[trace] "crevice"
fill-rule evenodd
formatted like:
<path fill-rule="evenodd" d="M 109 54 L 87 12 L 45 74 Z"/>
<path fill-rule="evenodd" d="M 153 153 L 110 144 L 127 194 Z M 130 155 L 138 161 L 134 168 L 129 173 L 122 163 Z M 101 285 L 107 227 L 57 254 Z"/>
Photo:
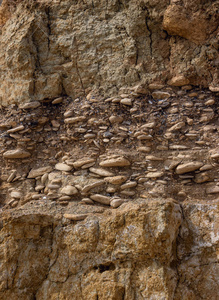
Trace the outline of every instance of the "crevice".
<path fill-rule="evenodd" d="M 146 16 L 145 19 L 145 25 L 147 29 L 147 30 L 149 33 L 149 42 L 150 54 L 152 57 L 152 33 L 149 27 L 148 22 L 148 16 Z"/>
<path fill-rule="evenodd" d="M 46 8 L 47 20 L 48 35 L 47 39 L 48 43 L 48 53 L 50 50 L 50 42 L 51 28 L 51 23 L 50 8 L 48 7 Z"/>
<path fill-rule="evenodd" d="M 78 46 L 77 42 L 76 37 L 73 37 L 72 46 L 74 46 L 75 44 L 76 54 L 75 65 L 77 74 L 81 85 L 82 91 L 83 89 L 84 97 L 86 93 L 85 94 L 85 89 L 83 83 L 82 78 L 79 71 L 78 61 L 79 55 Z"/>

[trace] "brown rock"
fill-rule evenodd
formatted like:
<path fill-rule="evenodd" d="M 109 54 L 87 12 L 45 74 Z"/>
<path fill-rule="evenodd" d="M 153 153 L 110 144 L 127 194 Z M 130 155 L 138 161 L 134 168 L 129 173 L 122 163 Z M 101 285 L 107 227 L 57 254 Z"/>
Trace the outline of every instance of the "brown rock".
<path fill-rule="evenodd" d="M 197 162 L 198 161 L 194 162 L 191 162 L 183 164 L 178 165 L 176 169 L 176 174 L 182 174 L 194 171 L 198 169 L 202 166 L 203 166 L 203 163 L 201 162 Z"/>
<path fill-rule="evenodd" d="M 5 152 L 3 155 L 4 158 L 13 159 L 18 159 L 30 157 L 31 155 L 30 153 L 22 149 L 16 149 L 14 150 L 10 150 Z"/>

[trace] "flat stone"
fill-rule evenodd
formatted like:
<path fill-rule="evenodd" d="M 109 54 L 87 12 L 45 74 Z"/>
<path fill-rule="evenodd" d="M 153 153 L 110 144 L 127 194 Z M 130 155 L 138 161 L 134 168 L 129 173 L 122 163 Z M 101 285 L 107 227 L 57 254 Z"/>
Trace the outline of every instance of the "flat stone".
<path fill-rule="evenodd" d="M 152 93 L 152 97 L 156 100 L 168 99 L 170 96 L 171 95 L 167 92 L 161 91 L 157 91 Z"/>
<path fill-rule="evenodd" d="M 109 205 L 110 205 L 111 199 L 110 197 L 104 196 L 100 194 L 93 194 L 95 195 L 91 195 L 90 198 L 95 201 L 102 204 Z"/>
<path fill-rule="evenodd" d="M 58 163 L 55 165 L 55 169 L 61 171 L 66 171 L 67 172 L 72 170 L 73 168 L 73 167 L 63 163 Z"/>
<path fill-rule="evenodd" d="M 188 149 L 188 147 L 184 145 L 171 145 L 170 144 L 169 149 L 174 150 L 183 150 Z"/>
<path fill-rule="evenodd" d="M 101 168 L 90 168 L 89 171 L 100 176 L 105 177 L 110 177 L 115 175 L 113 173 L 108 171 Z"/>
<path fill-rule="evenodd" d="M 214 99 L 210 99 L 206 101 L 205 104 L 206 106 L 210 106 L 215 104 L 215 100 Z"/>
<path fill-rule="evenodd" d="M 118 158 L 113 158 L 106 160 L 102 162 L 100 162 L 100 166 L 105 167 L 122 167 L 129 166 L 130 164 L 130 163 L 126 158 L 122 157 L 116 157 Z"/>
<path fill-rule="evenodd" d="M 165 86 L 163 84 L 157 83 L 152 83 L 150 84 L 149 84 L 148 88 L 151 90 L 158 90 L 163 88 Z"/>
<path fill-rule="evenodd" d="M 123 190 L 135 187 L 137 186 L 137 182 L 133 181 L 131 181 L 126 183 L 122 185 L 121 185 L 120 189 Z"/>
<path fill-rule="evenodd" d="M 128 98 L 125 98 L 121 100 L 120 103 L 125 105 L 130 106 L 132 105 L 132 100 Z"/>
<path fill-rule="evenodd" d="M 84 159 L 78 160 L 73 163 L 74 168 L 79 168 L 86 164 L 89 164 L 95 162 L 95 159 L 90 158 L 86 158 Z"/>
<path fill-rule="evenodd" d="M 118 208 L 120 205 L 124 203 L 124 200 L 120 198 L 115 198 L 117 199 L 113 199 L 110 203 L 110 206 L 114 208 Z"/>
<path fill-rule="evenodd" d="M 169 82 L 168 80 L 168 85 L 181 87 L 182 86 L 187 85 L 189 84 L 189 80 L 185 77 L 182 75 L 177 76 L 173 77 Z"/>
<path fill-rule="evenodd" d="M 13 159 L 17 159 L 30 157 L 31 155 L 30 153 L 22 149 L 16 149 L 14 150 L 10 150 L 5 152 L 3 155 L 4 158 Z"/>
<path fill-rule="evenodd" d="M 120 175 L 122 176 L 117 175 L 119 176 L 107 177 L 105 177 L 104 180 L 109 183 L 116 185 L 120 185 L 121 184 L 127 180 L 127 177 L 125 176 Z"/>
<path fill-rule="evenodd" d="M 118 122 L 118 124 L 123 122 L 123 117 L 119 116 L 111 116 L 109 119 L 110 123 L 113 124 L 117 124 Z"/>
<path fill-rule="evenodd" d="M 203 183 L 209 181 L 210 178 L 208 174 L 203 172 L 203 173 L 196 174 L 195 177 L 194 181 L 197 183 Z"/>
<path fill-rule="evenodd" d="M 141 152 L 147 153 L 151 152 L 151 147 L 150 147 L 144 146 L 146 147 L 139 147 L 137 150 Z"/>
<path fill-rule="evenodd" d="M 185 126 L 185 122 L 178 122 L 178 123 L 174 125 L 167 130 L 170 132 L 177 131 L 184 127 Z"/>
<path fill-rule="evenodd" d="M 206 189 L 206 193 L 209 194 L 214 194 L 219 193 L 219 186 L 213 186 L 215 187 L 210 187 Z"/>
<path fill-rule="evenodd" d="M 22 193 L 21 193 L 17 191 L 12 191 L 10 195 L 11 195 L 12 198 L 18 199 L 22 198 Z"/>
<path fill-rule="evenodd" d="M 57 98 L 51 102 L 53 103 L 51 104 L 58 104 L 63 102 L 63 98 L 61 97 Z"/>
<path fill-rule="evenodd" d="M 29 173 L 27 178 L 36 178 L 36 177 L 44 175 L 46 173 L 47 173 L 51 172 L 53 168 L 51 166 L 48 166 L 44 167 L 36 169 L 32 169 Z M 47 177 L 48 179 L 48 174 Z"/>
<path fill-rule="evenodd" d="M 74 186 L 68 185 L 66 186 L 65 187 L 61 189 L 61 194 L 65 194 L 70 196 L 73 195 L 77 194 L 78 192 L 78 191 Z"/>
<path fill-rule="evenodd" d="M 86 120 L 86 117 L 82 116 L 77 116 L 79 117 L 67 118 L 64 120 L 65 124 L 73 124 Z"/>
<path fill-rule="evenodd" d="M 82 190 L 81 193 L 86 193 L 92 189 L 105 184 L 106 182 L 104 180 L 100 180 L 98 181 L 93 183 L 85 186 Z"/>
<path fill-rule="evenodd" d="M 158 178 L 163 176 L 164 174 L 164 172 L 158 172 L 160 171 L 156 172 L 150 172 L 146 174 L 146 178 Z"/>
<path fill-rule="evenodd" d="M 219 86 L 209 86 L 209 90 L 213 92 L 219 92 Z"/>
<path fill-rule="evenodd" d="M 203 165 L 200 169 L 200 171 L 212 170 L 213 168 L 213 166 L 209 164 L 207 164 Z"/>
<path fill-rule="evenodd" d="M 34 101 L 32 102 L 26 103 L 19 107 L 22 109 L 34 109 L 40 106 L 42 104 L 38 101 Z"/>
<path fill-rule="evenodd" d="M 7 131 L 8 134 L 17 132 L 23 130 L 25 127 L 22 125 L 19 126 L 8 130 Z"/>
<path fill-rule="evenodd" d="M 63 214 L 64 218 L 74 221 L 78 221 L 83 220 L 89 215 L 87 214 L 64 214 L 64 216 Z"/>
<path fill-rule="evenodd" d="M 160 158 L 153 155 L 147 155 L 146 158 L 146 160 L 155 161 L 163 161 L 163 158 Z"/>
<path fill-rule="evenodd" d="M 194 171 L 198 169 L 203 166 L 203 163 L 201 162 L 188 162 L 190 163 L 181 164 L 177 166 L 176 170 L 176 174 L 183 174 L 185 173 Z"/>

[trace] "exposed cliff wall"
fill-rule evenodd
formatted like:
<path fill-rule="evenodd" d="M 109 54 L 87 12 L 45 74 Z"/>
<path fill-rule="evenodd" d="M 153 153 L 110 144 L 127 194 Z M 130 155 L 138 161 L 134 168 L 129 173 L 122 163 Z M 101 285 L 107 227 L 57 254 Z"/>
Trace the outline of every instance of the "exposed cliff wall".
<path fill-rule="evenodd" d="M 83 213 L 89 214 L 84 221 L 74 221 L 74 216 L 68 214 L 63 217 L 60 210 L 56 211 L 53 206 L 48 206 L 49 212 L 43 211 L 44 204 L 40 202 L 37 207 L 27 206 L 21 210 L 13 211 L 5 217 L 4 228 L 1 233 L 1 286 L 0 299 L 22 300 L 33 299 L 43 300 L 60 299 L 118 300 L 171 299 L 177 300 L 208 299 L 216 300 L 218 296 L 218 264 L 217 260 L 218 242 L 218 205 L 204 203 L 196 204 L 188 203 L 181 206 L 171 201 L 157 201 L 136 201 L 135 203 L 122 205 L 119 209 L 101 214 L 96 211 L 83 208 Z"/>
<path fill-rule="evenodd" d="M 169 1 L 141 0 L 121 1 L 117 0 L 85 1 L 13 1 L 5 0 L 2 4 L 2 10 L 0 14 L 2 26 L 0 38 L 0 62 L 1 66 L 0 75 L 1 80 L 0 95 L 1 104 L 26 102 L 31 99 L 40 100 L 65 95 L 71 96 L 86 95 L 92 90 L 101 95 L 116 95 L 120 87 L 132 87 L 140 82 L 145 87 L 154 80 L 164 83 L 179 75 L 184 77 L 180 84 L 188 83 L 208 87 L 218 85 L 218 13 L 218 1 Z"/>
<path fill-rule="evenodd" d="M 0 99 L 1 103 L 0 120 L 0 300 L 75 300 L 200 300 L 217 300 L 219 293 L 218 272 L 218 250 L 219 228 L 218 224 L 219 164 L 218 134 L 219 130 L 218 83 L 218 36 L 217 1 L 137 1 L 107 0 L 59 1 L 3 0 L 0 9 Z"/>

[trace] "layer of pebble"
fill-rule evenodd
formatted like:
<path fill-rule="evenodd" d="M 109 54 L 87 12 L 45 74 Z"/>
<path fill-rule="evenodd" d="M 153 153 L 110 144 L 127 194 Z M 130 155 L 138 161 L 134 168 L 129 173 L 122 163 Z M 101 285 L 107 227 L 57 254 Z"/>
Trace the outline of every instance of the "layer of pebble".
<path fill-rule="evenodd" d="M 14 105 L 2 109 L 0 126 L 1 162 L 1 205 L 3 209 L 18 207 L 30 201 L 47 200 L 53 201 L 58 205 L 67 205 L 71 202 L 76 202 L 82 205 L 96 205 L 117 208 L 123 203 L 141 197 L 146 199 L 150 196 L 157 197 L 171 197 L 179 201 L 183 201 L 187 199 L 216 199 L 219 194 L 219 177 L 218 173 L 219 159 L 218 133 L 219 129 L 218 110 L 218 92 L 214 93 L 208 90 L 201 90 L 192 86 L 174 87 L 151 84 L 147 90 L 140 87 L 121 89 L 117 97 L 105 99 L 100 96 L 91 93 L 83 98 L 73 99 L 62 97 L 41 102 L 37 101 L 30 102 L 18 107 Z"/>

